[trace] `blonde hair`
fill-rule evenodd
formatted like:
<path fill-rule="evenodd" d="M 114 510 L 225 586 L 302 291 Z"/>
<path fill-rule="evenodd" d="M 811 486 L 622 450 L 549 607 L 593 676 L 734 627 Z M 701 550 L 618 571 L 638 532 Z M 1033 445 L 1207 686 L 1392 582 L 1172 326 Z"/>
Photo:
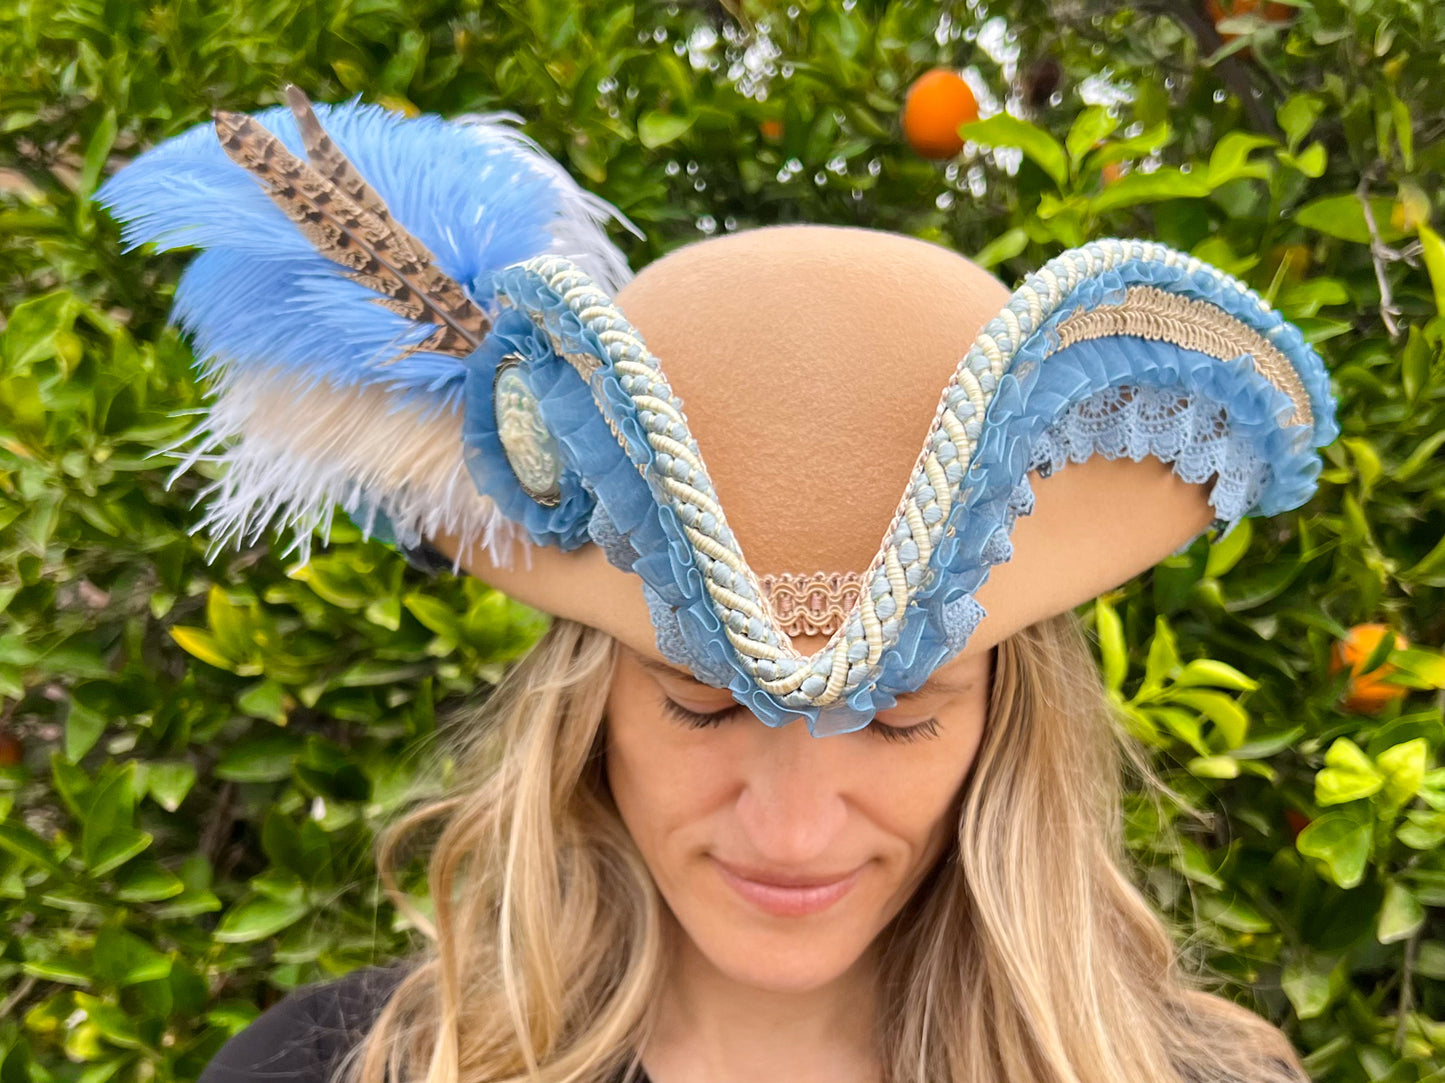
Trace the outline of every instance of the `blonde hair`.
<path fill-rule="evenodd" d="M 960 796 L 957 840 L 886 933 L 877 1037 L 888 1083 L 1076 1083 L 1127 1080 L 1166 1083 L 1299 1083 L 1308 1079 L 1286 1037 L 1267 1021 L 1204 988 L 1208 980 L 1183 968 L 1174 938 L 1129 879 L 1122 839 L 1121 793 L 1126 760 L 1151 779 L 1145 758 L 1122 737 L 1076 615 L 1066 613 L 1026 628 L 998 645 L 984 739 Z M 636 1060 L 665 967 L 663 904 L 609 796 L 602 770 L 602 725 L 616 645 L 606 634 L 560 619 L 462 729 L 451 792 L 410 812 L 381 836 L 377 861 L 386 891 L 428 939 L 369 1031 L 337 1072 L 350 1083 L 456 1083 L 614 1083 Z M 430 823 L 440 827 L 428 861 L 431 919 L 397 886 L 396 865 L 402 840 Z"/>

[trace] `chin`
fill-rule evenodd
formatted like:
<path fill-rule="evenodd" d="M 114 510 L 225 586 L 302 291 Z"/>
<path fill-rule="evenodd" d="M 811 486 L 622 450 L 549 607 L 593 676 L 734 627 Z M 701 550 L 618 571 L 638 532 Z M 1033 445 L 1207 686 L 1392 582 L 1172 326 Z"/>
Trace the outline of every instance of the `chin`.
<path fill-rule="evenodd" d="M 737 983 L 772 992 L 804 992 L 826 986 L 846 974 L 865 954 L 881 925 L 873 911 L 871 892 L 858 893 L 821 913 L 795 917 L 778 917 L 755 909 L 724 890 L 705 890 L 677 900 L 673 913 L 684 934 L 715 969 Z"/>
<path fill-rule="evenodd" d="M 802 993 L 824 987 L 846 974 L 859 960 L 868 946 L 868 939 L 858 935 L 805 929 L 763 930 L 740 923 L 720 927 L 693 939 L 695 946 L 717 970 L 734 982 L 760 990 L 779 993 Z"/>

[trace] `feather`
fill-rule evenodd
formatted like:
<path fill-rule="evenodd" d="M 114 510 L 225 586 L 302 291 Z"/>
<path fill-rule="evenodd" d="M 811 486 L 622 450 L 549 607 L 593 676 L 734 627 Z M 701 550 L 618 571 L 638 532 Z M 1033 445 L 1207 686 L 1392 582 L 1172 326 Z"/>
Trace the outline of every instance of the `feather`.
<path fill-rule="evenodd" d="M 339 503 L 364 524 L 375 511 L 388 516 L 399 537 L 414 539 L 442 526 L 508 554 L 517 531 L 479 498 L 463 463 L 457 418 L 466 368 L 459 358 L 437 350 L 438 323 L 413 317 L 409 296 L 380 296 L 356 278 L 357 269 L 320 255 L 301 228 L 220 145 L 214 125 L 205 122 L 147 151 L 105 183 L 95 197 L 120 220 L 125 243 L 202 249 L 178 282 L 172 318 L 192 336 L 198 362 L 215 398 L 190 439 L 188 462 L 218 459 L 231 476 L 212 493 L 207 524 L 225 538 L 249 537 L 269 524 L 289 528 L 304 552 L 312 529 L 324 529 Z M 430 115 L 411 118 L 355 101 L 310 108 L 271 107 L 248 118 L 279 169 L 277 148 L 304 167 L 312 200 L 331 192 L 330 207 L 374 228 L 403 230 L 485 318 L 494 307 L 493 274 L 508 265 L 548 253 L 572 258 L 607 291 L 615 292 L 631 278 L 625 261 L 601 227 L 610 218 L 636 229 L 600 198 L 585 192 L 502 114 L 450 121 Z M 410 426 L 425 443 L 425 455 L 401 435 Z"/>
<path fill-rule="evenodd" d="M 366 206 L 316 168 L 292 154 L 275 136 L 244 114 L 217 111 L 214 123 L 223 148 L 231 159 L 251 173 L 281 210 L 292 220 L 320 254 L 349 269 L 349 278 L 389 299 L 387 309 L 410 319 L 438 324 L 437 332 L 412 348 L 464 358 L 475 349 L 487 329 L 487 318 L 458 285 L 435 267 L 431 253 L 392 220 L 384 207 L 322 132 L 321 138 L 345 176 L 370 196 L 373 207 Z M 295 116 L 304 138 L 308 126 L 319 132 L 320 126 L 309 106 Z"/>
<path fill-rule="evenodd" d="M 344 269 L 322 256 L 253 179 L 225 155 L 209 122 L 159 144 L 104 183 L 96 199 L 122 221 L 122 237 L 130 247 L 150 242 L 162 249 L 193 247 L 205 250 L 177 286 L 175 319 L 196 340 L 197 353 L 210 369 L 261 366 L 344 385 L 382 383 L 406 395 L 449 397 L 466 371 L 456 358 L 418 349 L 388 367 L 384 362 L 437 330 L 372 303 L 376 295 L 349 279 Z M 335 104 L 316 103 L 313 110 L 329 137 L 384 202 L 390 215 L 431 252 L 440 271 L 457 282 L 485 312 L 493 303 L 491 276 L 506 265 L 548 253 L 572 257 L 605 289 L 615 292 L 631 278 L 625 261 L 597 223 L 622 215 L 585 191 L 503 116 L 469 117 L 455 123 L 430 114 L 406 119 L 377 105 Z M 283 105 L 259 112 L 253 118 L 293 154 L 306 153 L 295 116 Z"/>

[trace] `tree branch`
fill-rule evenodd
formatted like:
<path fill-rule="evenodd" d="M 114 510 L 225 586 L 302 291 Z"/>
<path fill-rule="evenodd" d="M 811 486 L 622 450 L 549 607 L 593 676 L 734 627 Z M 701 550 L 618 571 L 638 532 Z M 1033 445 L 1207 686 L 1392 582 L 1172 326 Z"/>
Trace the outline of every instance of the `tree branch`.
<path fill-rule="evenodd" d="M 1400 331 L 1395 318 L 1400 315 L 1400 310 L 1395 306 L 1386 271 L 1386 262 L 1403 258 L 1401 254 L 1385 245 L 1380 235 L 1369 198 L 1369 185 L 1374 171 L 1372 167 L 1364 172 L 1356 189 L 1356 197 L 1360 204 L 1371 239 L 1370 250 L 1380 296 L 1379 309 L 1382 321 L 1391 339 L 1399 339 Z"/>
<path fill-rule="evenodd" d="M 1212 66 L 1219 79 L 1240 101 L 1253 129 L 1276 138 L 1283 136 L 1271 110 L 1267 108 L 1251 76 L 1251 66 L 1244 63 L 1237 53 L 1221 58 Z M 1188 31 L 1196 40 L 1201 50 L 1207 55 L 1217 52 L 1225 43 L 1211 22 L 1192 0 L 1151 0 L 1146 4 L 1140 4 L 1141 10 L 1150 10 L 1170 17 Z"/>

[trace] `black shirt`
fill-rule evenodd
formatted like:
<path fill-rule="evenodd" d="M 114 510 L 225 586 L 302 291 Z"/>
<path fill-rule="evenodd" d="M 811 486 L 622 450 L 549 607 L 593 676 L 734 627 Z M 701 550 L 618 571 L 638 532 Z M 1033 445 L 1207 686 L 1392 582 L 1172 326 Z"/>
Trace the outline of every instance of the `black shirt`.
<path fill-rule="evenodd" d="M 231 1037 L 204 1069 L 197 1083 L 327 1083 L 338 1060 L 363 1038 L 407 970 L 399 964 L 388 967 L 364 967 L 335 980 L 299 988 L 265 1011 L 247 1027 Z"/>
<path fill-rule="evenodd" d="M 339 1059 L 362 1040 L 407 971 L 401 963 L 386 967 L 365 967 L 334 980 L 304 987 L 293 991 L 228 1040 L 202 1072 L 197 1083 L 328 1083 Z M 639 1073 L 633 1083 L 649 1083 L 645 1074 Z"/>

